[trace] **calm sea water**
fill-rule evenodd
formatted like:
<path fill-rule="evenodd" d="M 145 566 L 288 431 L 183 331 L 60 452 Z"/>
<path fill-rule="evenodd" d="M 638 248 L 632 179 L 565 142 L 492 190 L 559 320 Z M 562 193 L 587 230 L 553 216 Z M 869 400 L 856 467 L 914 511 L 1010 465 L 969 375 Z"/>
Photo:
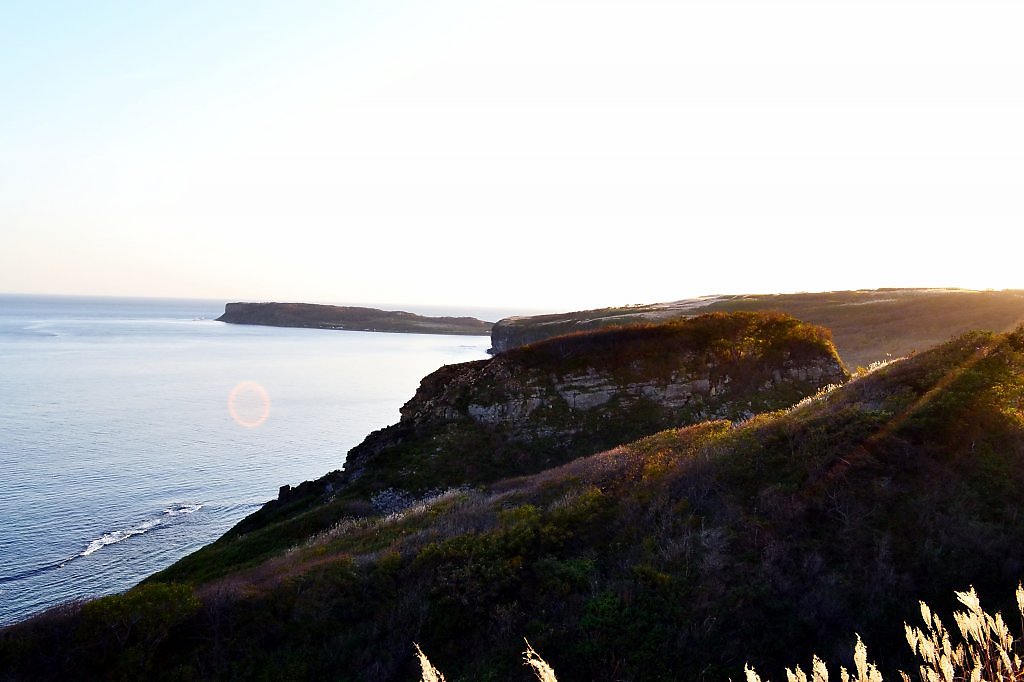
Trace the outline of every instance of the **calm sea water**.
<path fill-rule="evenodd" d="M 120 591 L 213 540 L 288 483 L 295 484 L 343 466 L 346 452 L 370 431 L 395 422 L 423 376 L 442 365 L 486 357 L 489 338 L 329 331 L 229 325 L 213 321 L 223 310 L 223 302 L 0 296 L 0 626 L 66 600 Z"/>

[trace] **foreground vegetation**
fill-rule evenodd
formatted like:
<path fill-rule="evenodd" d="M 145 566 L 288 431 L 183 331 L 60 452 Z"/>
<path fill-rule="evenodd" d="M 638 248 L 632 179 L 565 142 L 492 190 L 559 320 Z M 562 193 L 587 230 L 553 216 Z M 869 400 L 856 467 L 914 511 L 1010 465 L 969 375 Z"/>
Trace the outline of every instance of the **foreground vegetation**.
<path fill-rule="evenodd" d="M 1020 659 L 1024 642 L 1021 635 L 1015 638 L 999 612 L 993 615 L 982 610 L 976 591 L 971 587 L 968 591 L 956 593 L 957 599 L 968 609 L 953 614 L 959 635 L 947 629 L 940 618 L 923 601 L 920 605 L 924 628 L 905 625 L 907 641 L 913 653 L 920 657 L 919 678 L 924 682 L 954 682 L 959 680 L 977 682 L 1017 682 L 1024 678 L 1024 662 Z M 852 675 L 845 667 L 839 666 L 839 682 L 883 682 L 883 676 L 876 665 L 868 661 L 867 647 L 858 635 L 853 657 L 855 670 Z M 523 655 L 524 663 L 540 682 L 558 682 L 554 670 L 528 643 Z M 829 682 L 829 669 L 825 662 L 815 656 L 810 667 L 810 679 L 800 666 L 785 671 L 789 682 Z M 421 669 L 421 682 L 445 682 L 445 678 L 416 644 L 416 650 Z M 1017 605 L 1024 631 L 1024 586 L 1019 584 L 1016 593 Z M 753 668 L 745 666 L 746 682 L 762 682 L 761 678 Z M 910 682 L 910 675 L 901 671 L 900 676 L 904 682 Z"/>
<path fill-rule="evenodd" d="M 162 576 L 124 594 L 64 608 L 0 632 L 2 679 L 414 679 L 421 669 L 410 642 L 418 642 L 451 681 L 531 679 L 532 675 L 506 643 L 525 636 L 565 680 L 743 679 L 746 666 L 777 680 L 794 661 L 810 661 L 815 651 L 853 671 L 850 633 L 860 633 L 885 678 L 916 667 L 901 623 L 914 619 L 910 605 L 922 599 L 948 613 L 952 591 L 971 583 L 985 596 L 1005 594 L 1024 572 L 1024 330 L 1008 334 L 971 333 L 926 353 L 889 365 L 789 409 L 762 414 L 741 423 L 711 421 L 666 431 L 529 476 L 437 492 L 390 514 L 374 514 L 343 500 L 292 516 L 284 514 L 253 533 L 286 549 L 241 562 L 194 568 L 185 579 Z M 243 545 L 246 533 L 240 531 L 224 542 Z M 1010 599 L 994 603 L 1004 613 L 1015 605 Z"/>

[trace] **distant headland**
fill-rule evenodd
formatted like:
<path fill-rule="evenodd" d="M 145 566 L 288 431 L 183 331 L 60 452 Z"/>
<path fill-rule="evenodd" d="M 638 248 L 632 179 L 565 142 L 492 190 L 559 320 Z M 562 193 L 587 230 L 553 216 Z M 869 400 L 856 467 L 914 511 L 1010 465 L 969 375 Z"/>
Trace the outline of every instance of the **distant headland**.
<path fill-rule="evenodd" d="M 285 327 L 404 333 L 440 334 L 486 336 L 490 334 L 493 323 L 470 317 L 427 317 L 403 311 L 387 311 L 373 308 L 300 303 L 283 303 L 271 302 L 257 303 L 235 302 L 226 304 L 224 314 L 216 320 L 228 323 Z"/>

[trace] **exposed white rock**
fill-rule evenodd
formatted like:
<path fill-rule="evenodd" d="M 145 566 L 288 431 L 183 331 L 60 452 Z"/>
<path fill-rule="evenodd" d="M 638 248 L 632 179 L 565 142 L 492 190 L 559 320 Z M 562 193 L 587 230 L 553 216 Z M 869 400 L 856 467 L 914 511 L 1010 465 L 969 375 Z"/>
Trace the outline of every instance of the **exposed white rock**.
<path fill-rule="evenodd" d="M 476 404 L 470 404 L 467 408 L 467 414 L 477 422 L 494 425 L 502 423 L 516 423 L 526 418 L 535 410 L 544 404 L 544 400 L 539 397 L 533 396 L 486 405 Z"/>

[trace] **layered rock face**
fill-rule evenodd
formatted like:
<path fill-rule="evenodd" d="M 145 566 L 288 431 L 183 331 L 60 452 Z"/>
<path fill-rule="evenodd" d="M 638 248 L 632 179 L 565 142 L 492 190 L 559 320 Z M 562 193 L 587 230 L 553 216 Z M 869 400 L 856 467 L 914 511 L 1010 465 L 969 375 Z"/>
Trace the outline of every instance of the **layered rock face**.
<path fill-rule="evenodd" d="M 344 476 L 350 485 L 366 486 L 370 490 L 391 486 L 410 489 L 478 483 L 539 470 L 667 428 L 718 418 L 741 420 L 759 412 L 785 407 L 829 384 L 841 382 L 848 376 L 833 348 L 828 331 L 779 314 L 736 313 L 707 315 L 663 324 L 628 327 L 570 335 L 511 350 L 491 359 L 443 367 L 422 380 L 416 395 L 402 408 L 400 423 L 374 433 L 349 453 Z"/>

